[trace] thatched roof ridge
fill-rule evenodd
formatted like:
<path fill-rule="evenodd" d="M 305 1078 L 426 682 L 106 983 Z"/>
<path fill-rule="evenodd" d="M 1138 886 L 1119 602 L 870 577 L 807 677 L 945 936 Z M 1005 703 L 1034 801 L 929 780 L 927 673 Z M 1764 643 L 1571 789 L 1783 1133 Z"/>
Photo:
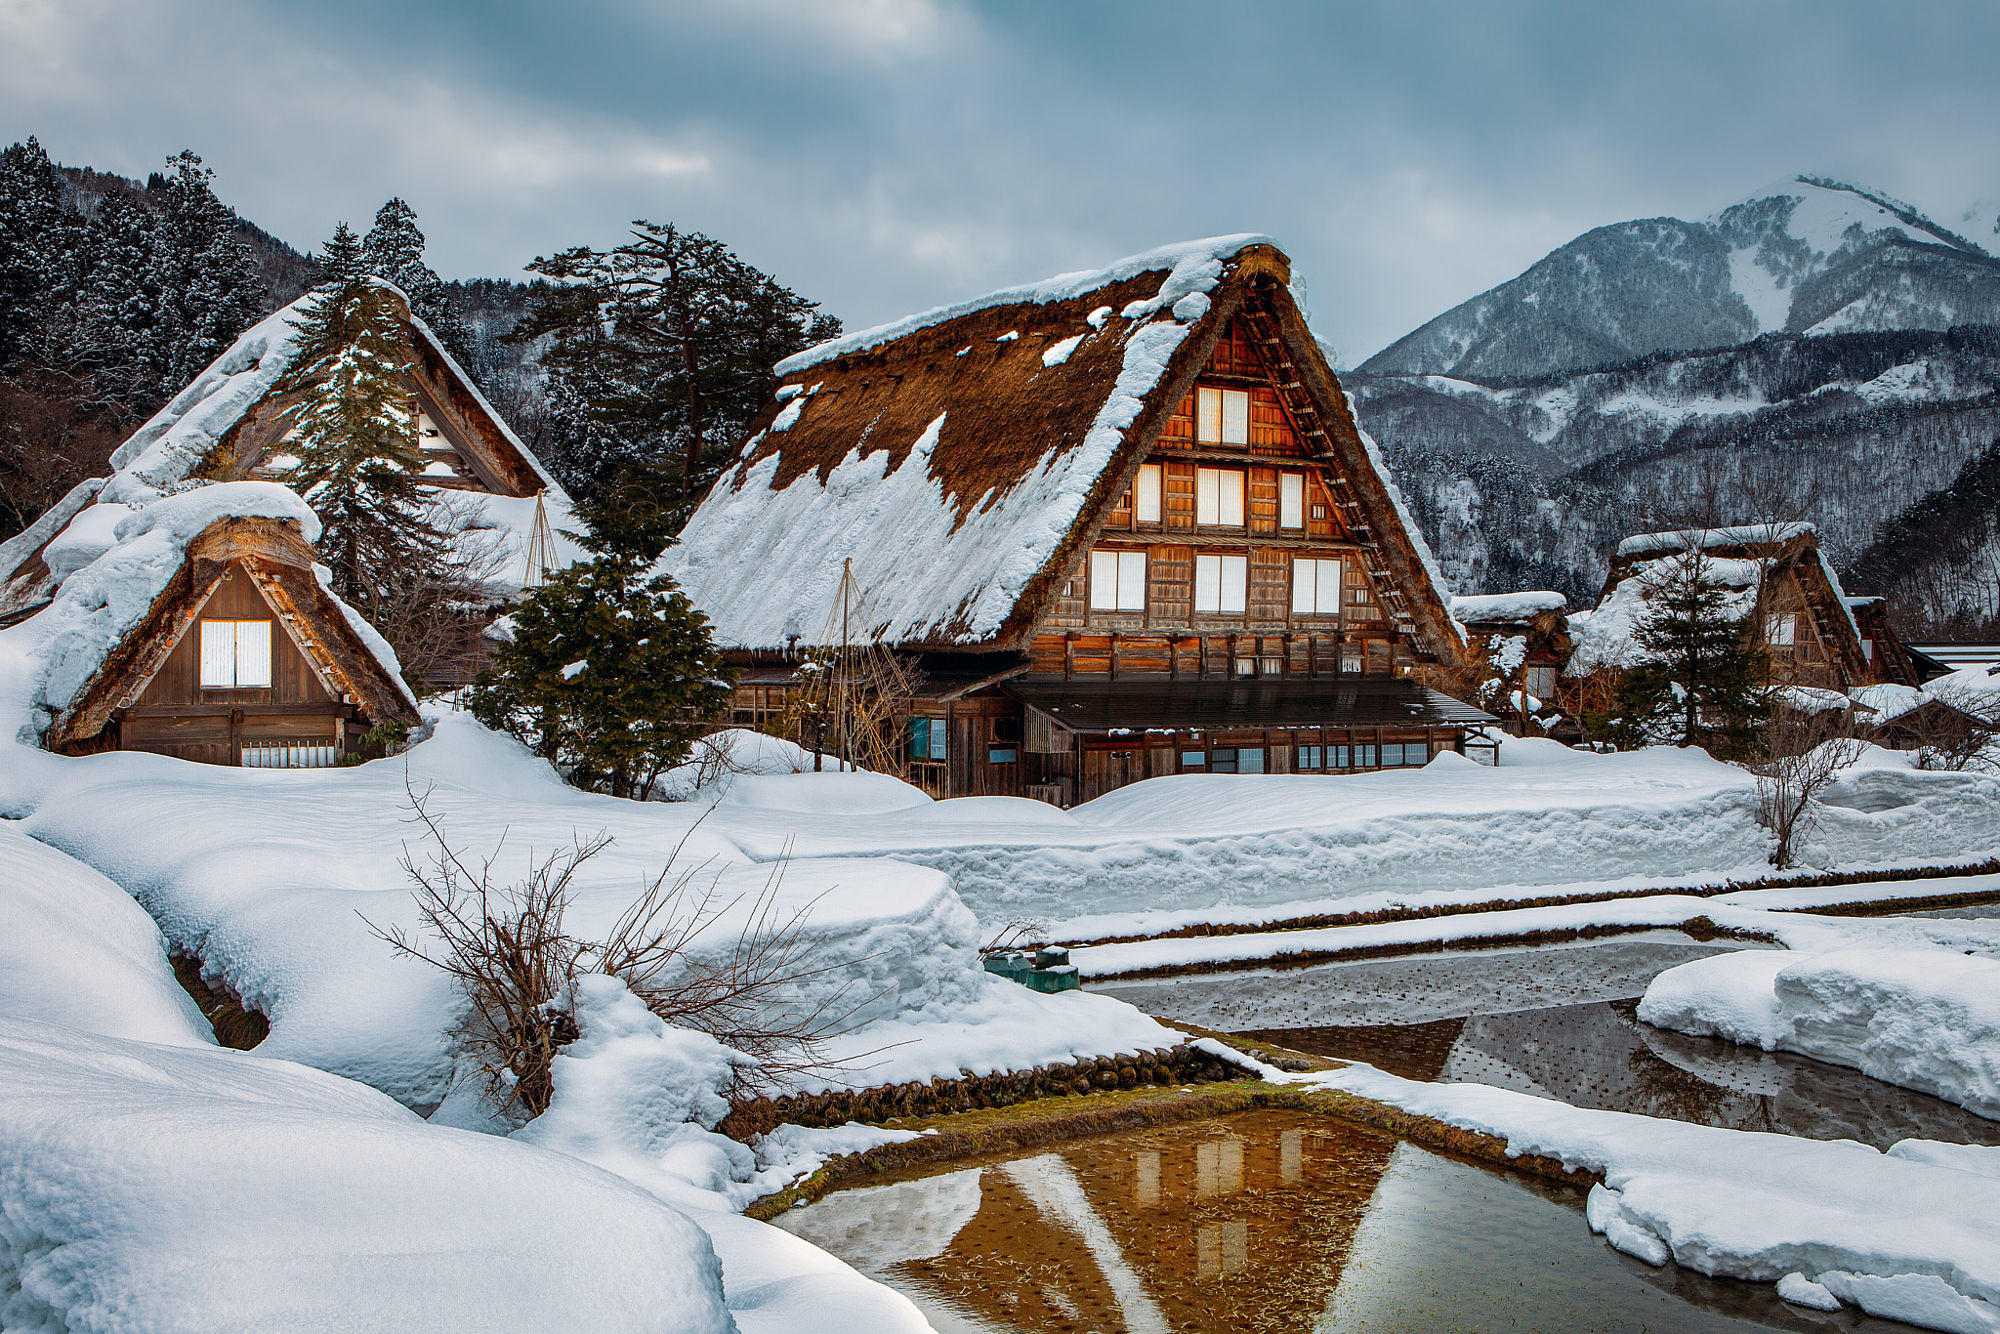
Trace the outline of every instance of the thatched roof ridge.
<path fill-rule="evenodd" d="M 744 447 L 662 563 L 714 622 L 719 641 L 734 649 L 765 650 L 818 641 L 848 561 L 869 607 L 868 628 L 889 643 L 914 648 L 1021 648 L 1054 583 L 1099 530 L 1110 499 L 1123 487 L 1236 314 L 1251 300 L 1277 324 L 1404 588 L 1413 590 L 1426 638 L 1439 645 L 1459 641 L 1428 551 L 1289 295 L 1289 260 L 1261 236 L 1164 248 L 1097 271 L 997 293 L 830 343 L 781 365 L 784 381 Z"/>

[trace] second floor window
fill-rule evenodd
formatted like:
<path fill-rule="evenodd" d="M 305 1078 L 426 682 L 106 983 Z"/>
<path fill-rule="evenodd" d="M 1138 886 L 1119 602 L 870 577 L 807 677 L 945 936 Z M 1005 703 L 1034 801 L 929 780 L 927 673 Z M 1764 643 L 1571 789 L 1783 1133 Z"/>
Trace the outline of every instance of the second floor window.
<path fill-rule="evenodd" d="M 1202 443 L 1243 445 L 1248 443 L 1250 396 L 1247 391 L 1202 387 L 1197 390 L 1197 440 Z"/>
<path fill-rule="evenodd" d="M 1196 520 L 1198 525 L 1242 527 L 1245 522 L 1245 475 L 1241 470 L 1199 468 L 1196 477 Z"/>
<path fill-rule="evenodd" d="M 204 620 L 200 624 L 200 689 L 270 688 L 272 684 L 272 623 L 267 620 Z"/>
<path fill-rule="evenodd" d="M 1223 614 L 1233 613 L 1240 614 L 1245 610 L 1247 586 L 1247 556 L 1204 555 L 1196 556 L 1194 610 L 1198 613 Z"/>
<path fill-rule="evenodd" d="M 1295 557 L 1292 563 L 1292 609 L 1295 614 L 1338 614 L 1340 610 L 1340 590 L 1342 586 L 1342 562 L 1337 559 L 1323 559 Z"/>
<path fill-rule="evenodd" d="M 1138 470 L 1134 484 L 1134 520 L 1140 523 L 1160 523 L 1162 519 L 1163 467 L 1158 464 L 1144 464 Z"/>
<path fill-rule="evenodd" d="M 1523 675 L 1524 688 L 1528 695 L 1545 702 L 1552 699 L 1556 691 L 1556 667 L 1545 665 L 1534 665 L 1526 668 Z"/>
<path fill-rule="evenodd" d="M 1092 551 L 1090 566 L 1090 606 L 1092 610 L 1115 611 L 1145 611 L 1147 572 L 1147 553 L 1128 551 Z"/>
<path fill-rule="evenodd" d="M 1281 529 L 1296 530 L 1305 528 L 1304 508 L 1305 476 L 1299 473 L 1281 473 L 1279 479 L 1280 509 L 1279 524 Z"/>

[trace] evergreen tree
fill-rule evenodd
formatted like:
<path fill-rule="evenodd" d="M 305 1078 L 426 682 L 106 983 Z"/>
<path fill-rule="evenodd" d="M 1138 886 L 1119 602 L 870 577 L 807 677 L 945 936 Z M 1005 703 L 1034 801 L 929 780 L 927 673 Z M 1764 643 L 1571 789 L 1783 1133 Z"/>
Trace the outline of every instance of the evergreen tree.
<path fill-rule="evenodd" d="M 62 175 L 35 138 L 0 150 L 0 371 L 14 362 L 39 326 L 73 283 L 83 227 L 80 219 L 64 206 Z"/>
<path fill-rule="evenodd" d="M 1754 643 L 1735 603 L 1738 595 L 1719 580 L 1707 552 L 1697 549 L 1661 560 L 1643 587 L 1649 606 L 1634 628 L 1634 639 L 1647 655 L 1644 662 L 1625 671 L 1618 686 L 1617 713 L 1607 731 L 1620 744 L 1671 744 L 1703 747 L 1723 759 L 1747 754 L 1770 709 L 1765 686 L 1769 676 L 1768 655 Z"/>
<path fill-rule="evenodd" d="M 436 566 L 445 560 L 445 539 L 428 520 L 429 499 L 419 481 L 424 467 L 406 375 L 410 350 L 394 294 L 370 279 L 356 278 L 324 287 L 305 307 L 299 326 L 300 354 L 284 387 L 302 396 L 294 408 L 295 434 L 290 447 L 299 460 L 287 479 L 320 517 L 325 531 L 317 551 L 331 570 L 333 590 L 363 611 L 392 597 L 410 568 Z"/>
<path fill-rule="evenodd" d="M 479 674 L 470 709 L 481 722 L 514 736 L 567 774 L 579 787 L 644 800 L 662 774 L 687 760 L 695 743 L 729 707 L 734 677 L 710 639 L 708 622 L 668 576 L 647 574 L 648 561 L 625 554 L 606 554 L 555 573 L 512 612 L 513 637 L 496 650 L 490 668 Z"/>
<path fill-rule="evenodd" d="M 160 179 L 153 279 L 162 301 L 156 345 L 165 363 L 160 392 L 168 396 L 179 391 L 234 341 L 264 310 L 267 291 L 256 273 L 247 243 L 237 234 L 237 218 L 212 192 L 212 173 L 191 150 L 168 159 L 169 173 Z"/>
<path fill-rule="evenodd" d="M 353 232 L 345 221 L 341 221 L 316 258 L 321 272 L 323 285 L 344 285 L 369 273 L 361 239 Z"/>
<path fill-rule="evenodd" d="M 569 438 L 552 441 L 552 451 L 567 464 L 564 480 L 585 496 L 610 488 L 664 499 L 664 529 L 676 532 L 771 391 L 771 366 L 781 358 L 839 333 L 839 323 L 708 236 L 640 220 L 626 243 L 606 252 L 581 246 L 533 261 L 530 270 L 557 281 L 536 291 L 530 310 L 510 337 L 521 341 L 548 338 L 541 362 L 551 378 L 551 394 L 584 405 L 586 416 L 569 422 Z"/>
<path fill-rule="evenodd" d="M 416 214 L 407 202 L 396 196 L 380 208 L 362 244 L 364 270 L 397 285 L 408 297 L 412 312 L 427 324 L 453 357 L 463 362 L 470 358 L 471 337 L 453 306 L 444 283 L 424 259 L 426 239 L 416 222 Z"/>

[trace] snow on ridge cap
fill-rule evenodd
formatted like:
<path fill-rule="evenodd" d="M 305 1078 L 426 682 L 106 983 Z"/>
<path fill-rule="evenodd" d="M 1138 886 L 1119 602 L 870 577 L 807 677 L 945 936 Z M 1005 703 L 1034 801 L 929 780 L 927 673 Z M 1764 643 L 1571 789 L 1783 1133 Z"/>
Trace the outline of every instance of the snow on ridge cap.
<path fill-rule="evenodd" d="M 1804 535 L 1817 535 L 1817 527 L 1809 522 L 1787 522 L 1688 529 L 1633 535 L 1622 540 L 1617 549 L 1617 556 L 1626 556 L 1786 541 Z"/>
<path fill-rule="evenodd" d="M 292 488 L 278 482 L 242 480 L 214 483 L 161 497 L 138 508 L 117 522 L 112 534 L 119 545 L 163 528 L 184 545 L 213 523 L 229 519 L 266 518 L 297 522 L 303 538 L 309 544 L 317 542 L 322 532 L 320 519 Z"/>
<path fill-rule="evenodd" d="M 1449 607 L 1454 617 L 1460 620 L 1477 620 L 1553 610 L 1567 610 L 1567 599 L 1562 593 L 1550 590 L 1523 590 L 1509 593 L 1474 595 L 1455 595 L 1449 599 Z"/>
<path fill-rule="evenodd" d="M 877 347 L 921 330 L 994 307 L 1025 303 L 1044 304 L 1071 299 L 1152 270 L 1176 270 L 1185 264 L 1228 260 L 1260 244 L 1284 250 L 1273 237 L 1260 233 L 1241 233 L 1170 244 L 1120 259 L 1100 269 L 1070 271 L 1032 282 L 998 290 L 849 333 L 807 349 L 775 363 L 774 374 L 782 377 L 848 354 Z M 1192 288 L 1197 291 L 1208 291 L 1213 282 Z"/>

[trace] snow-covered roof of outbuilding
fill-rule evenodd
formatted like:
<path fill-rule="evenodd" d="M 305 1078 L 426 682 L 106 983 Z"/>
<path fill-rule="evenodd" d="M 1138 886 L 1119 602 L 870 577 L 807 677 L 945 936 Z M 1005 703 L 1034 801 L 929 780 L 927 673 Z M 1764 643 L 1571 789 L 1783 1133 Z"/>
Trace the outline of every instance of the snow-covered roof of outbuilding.
<path fill-rule="evenodd" d="M 1500 594 L 1454 596 L 1449 604 L 1453 615 L 1461 623 L 1467 624 L 1528 622 L 1544 612 L 1567 610 L 1567 601 L 1562 593 L 1551 591 L 1520 591 Z"/>
<path fill-rule="evenodd" d="M 1437 569 L 1372 442 L 1367 439 L 1289 294 L 1290 262 L 1268 237 L 1245 234 L 1164 247 L 1093 270 L 1014 287 L 833 340 L 780 363 L 781 386 L 741 452 L 660 564 L 712 620 L 719 643 L 736 649 L 775 649 L 816 641 L 826 627 L 848 562 L 882 641 L 912 647 L 1019 646 L 1046 596 L 1101 525 L 1103 514 L 1239 310 L 1252 302 L 1276 324 L 1372 528 L 1380 534 L 1427 643 L 1457 643 Z"/>
<path fill-rule="evenodd" d="M 193 488 L 131 510 L 115 524 L 103 549 L 64 576 L 50 603 L 0 636 L 0 726 L 13 726 L 29 744 L 53 726 L 82 737 L 71 724 L 96 685 L 122 664 L 121 648 L 150 621 L 171 619 L 160 615 L 199 540 L 218 527 L 274 520 L 287 539 L 258 542 L 260 552 L 292 567 L 294 631 L 315 634 L 328 649 L 327 666 L 375 714 L 416 707 L 388 642 L 326 586 L 326 570 L 311 563 L 310 545 L 320 537 L 320 522 L 295 492 L 269 482 L 230 482 Z M 192 606 L 208 589 L 182 588 Z M 154 655 L 154 668 L 164 657 L 165 646 Z"/>
<path fill-rule="evenodd" d="M 1769 523 L 1679 530 L 1630 536 L 1622 540 L 1616 550 L 1619 557 L 1642 556 L 1689 550 L 1777 544 L 1806 534 L 1817 534 L 1814 525 L 1804 522 L 1773 522 Z"/>
<path fill-rule="evenodd" d="M 159 498 L 214 480 L 241 480 L 281 438 L 290 425 L 279 389 L 299 356 L 299 320 L 311 292 L 256 323 L 110 455 L 111 475 L 81 484 L 22 533 L 0 545 L 0 608 L 25 605 L 47 596 L 66 574 L 107 549 L 103 540 L 123 518 Z M 528 546 L 536 495 L 540 495 L 555 538 L 557 566 L 582 558 L 582 550 L 559 533 L 580 526 L 567 493 L 499 415 L 423 320 L 408 312 L 407 298 L 392 284 L 381 283 L 397 297 L 411 333 L 414 373 L 453 423 L 453 443 L 468 452 L 490 487 L 441 491 L 449 506 L 443 524 L 501 549 L 493 563 L 513 568 Z M 500 576 L 495 590 L 505 596 L 516 586 Z"/>

